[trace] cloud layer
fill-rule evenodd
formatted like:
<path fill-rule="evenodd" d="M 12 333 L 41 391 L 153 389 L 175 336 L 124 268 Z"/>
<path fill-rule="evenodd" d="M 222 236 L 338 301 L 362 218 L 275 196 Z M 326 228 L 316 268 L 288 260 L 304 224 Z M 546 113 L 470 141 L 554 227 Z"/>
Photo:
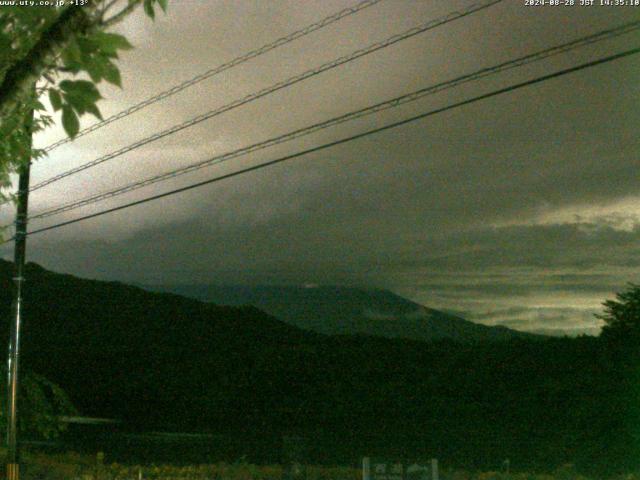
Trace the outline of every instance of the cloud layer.
<path fill-rule="evenodd" d="M 597 333 L 599 325 L 593 316 L 602 301 L 636 279 L 639 257 L 638 137 L 640 84 L 628 80 L 640 76 L 638 59 L 628 58 L 472 105 L 274 167 L 177 196 L 32 237 L 29 258 L 53 269 L 92 277 L 151 283 L 341 283 L 374 285 L 393 289 L 431 307 L 454 311 L 479 322 L 558 334 Z M 496 7 L 394 46 L 145 147 L 32 195 L 33 212 L 224 152 L 530 52 L 629 21 L 618 8 L 528 9 L 519 2 L 504 2 Z M 103 110 L 106 115 L 346 6 L 344 1 L 227 2 L 175 2 L 167 17 L 153 24 L 137 14 L 121 26 L 138 48 L 122 59 L 125 90 L 106 89 Z M 58 150 L 34 167 L 34 182 L 114 150 L 133 141 L 463 5 L 469 2 L 384 2 L 313 35 L 213 79 Z M 629 47 L 635 35 L 607 41 L 330 130 L 81 210 L 86 214 L 326 142 Z M 62 135 L 54 129 L 37 141 L 44 145 Z M 35 224 L 34 228 L 77 216 L 76 212 Z M 11 218 L 5 209 L 0 219 Z"/>

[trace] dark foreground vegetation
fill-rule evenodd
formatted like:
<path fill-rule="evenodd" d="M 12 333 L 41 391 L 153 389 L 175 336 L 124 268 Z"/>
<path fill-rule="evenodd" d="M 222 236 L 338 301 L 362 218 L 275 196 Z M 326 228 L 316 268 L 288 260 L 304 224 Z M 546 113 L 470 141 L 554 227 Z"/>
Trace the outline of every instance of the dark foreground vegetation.
<path fill-rule="evenodd" d="M 28 480 L 137 480 L 142 479 L 167 480 L 281 480 L 287 477 L 284 468 L 280 465 L 255 465 L 244 462 L 190 465 L 186 466 L 164 465 L 127 465 L 107 462 L 93 457 L 71 453 L 60 455 L 35 453 L 25 455 L 21 478 Z M 510 473 L 492 471 L 478 472 L 469 472 L 464 470 L 444 469 L 440 471 L 440 480 L 640 480 L 640 475 L 629 474 L 600 477 L 588 477 L 578 473 L 572 465 L 564 465 L 549 473 L 534 474 L 526 472 Z M 300 479 L 307 480 L 360 480 L 362 476 L 361 469 L 354 467 L 316 466 L 305 466 Z"/>
<path fill-rule="evenodd" d="M 24 327 L 22 365 L 61 385 L 81 414 L 121 419 L 120 431 L 181 431 L 213 433 L 220 439 L 218 453 L 209 451 L 206 461 L 233 461 L 243 456 L 249 463 L 272 464 L 282 461 L 282 436 L 295 435 L 304 438 L 304 459 L 311 464 L 355 465 L 362 456 L 439 458 L 443 466 L 472 471 L 497 470 L 507 457 L 516 471 L 552 472 L 566 464 L 593 478 L 608 478 L 640 468 L 640 352 L 637 323 L 607 330 L 601 337 L 530 339 L 466 344 L 443 341 L 431 343 L 360 336 L 325 336 L 288 326 L 254 308 L 221 307 L 167 294 L 157 294 L 117 283 L 97 282 L 56 274 L 30 264 Z M 0 263 L 0 303 L 2 318 L 7 318 L 10 300 L 10 271 L 7 263 Z"/>

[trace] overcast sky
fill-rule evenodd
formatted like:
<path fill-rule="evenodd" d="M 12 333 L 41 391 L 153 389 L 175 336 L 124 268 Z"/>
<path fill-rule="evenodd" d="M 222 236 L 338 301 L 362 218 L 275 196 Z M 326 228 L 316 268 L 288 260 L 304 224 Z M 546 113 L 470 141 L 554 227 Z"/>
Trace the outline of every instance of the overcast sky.
<path fill-rule="evenodd" d="M 474 321 L 554 334 L 598 333 L 599 324 L 593 316 L 601 302 L 637 279 L 640 262 L 640 198 L 639 187 L 640 61 L 634 56 L 493 98 L 275 166 L 130 209 L 29 237 L 28 259 L 53 270 L 93 278 L 152 284 L 339 284 L 385 287 L 430 307 L 452 311 Z M 32 213 L 219 154 L 494 64 L 640 18 L 640 7 L 528 7 L 523 0 L 505 0 L 500 4 L 442 26 L 285 89 L 33 193 L 30 208 Z M 152 22 L 139 11 L 117 27 L 137 48 L 121 56 L 124 90 L 103 86 L 101 108 L 105 116 L 355 3 L 344 0 L 173 0 L 168 14 Z M 33 166 L 32 184 L 343 55 L 472 3 L 468 0 L 384 0 L 378 4 L 202 83 L 57 150 Z M 379 126 L 520 81 L 640 45 L 638 32 L 574 51 L 212 167 L 73 212 L 31 223 L 36 228 L 158 193 Z M 64 136 L 60 128 L 53 128 L 35 140 L 41 147 Z M 6 206 L 0 213 L 3 224 L 12 219 Z M 7 259 L 12 250 L 5 245 L 0 252 Z M 85 117 L 83 127 L 95 121 Z"/>

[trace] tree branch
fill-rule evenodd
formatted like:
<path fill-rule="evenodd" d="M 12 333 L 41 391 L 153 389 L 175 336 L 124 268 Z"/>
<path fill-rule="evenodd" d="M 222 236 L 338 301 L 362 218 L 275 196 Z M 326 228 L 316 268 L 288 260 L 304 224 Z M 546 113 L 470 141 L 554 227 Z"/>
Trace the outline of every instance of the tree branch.
<path fill-rule="evenodd" d="M 101 11 L 101 18 L 102 16 L 103 18 L 107 11 L 108 11 L 120 1 L 121 0 L 110 0 L 107 4 L 107 0 L 103 0 L 104 5 Z"/>
<path fill-rule="evenodd" d="M 108 19 L 102 21 L 101 26 L 105 28 L 110 27 L 117 23 L 121 21 L 130 13 L 140 4 L 142 0 L 129 0 L 128 5 Z"/>
<path fill-rule="evenodd" d="M 66 9 L 58 18 L 43 34 L 39 40 L 22 59 L 13 65 L 6 73 L 0 87 L 0 125 L 6 122 L 9 117 L 17 111 L 25 97 L 30 93 L 33 86 L 60 52 L 64 49 L 72 38 L 79 33 L 84 34 L 97 26 L 97 20 L 92 15 L 98 7 L 98 0 L 89 0 L 86 6 Z"/>

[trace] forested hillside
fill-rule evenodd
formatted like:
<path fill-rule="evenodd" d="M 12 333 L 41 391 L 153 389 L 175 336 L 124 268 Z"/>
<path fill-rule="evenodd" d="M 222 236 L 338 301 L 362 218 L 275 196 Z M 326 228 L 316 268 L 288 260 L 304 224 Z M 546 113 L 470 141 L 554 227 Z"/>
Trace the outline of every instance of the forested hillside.
<path fill-rule="evenodd" d="M 56 274 L 32 264 L 28 265 L 22 366 L 63 385 L 82 414 L 122 419 L 129 429 L 212 432 L 231 438 L 252 440 L 243 444 L 249 460 L 272 461 L 279 458 L 281 435 L 299 435 L 308 438 L 310 460 L 327 463 L 350 463 L 362 455 L 435 456 L 450 465 L 472 468 L 495 468 L 506 458 L 523 469 L 545 469 L 569 462 L 591 471 L 614 466 L 623 472 L 638 464 L 638 366 L 640 362 L 637 347 L 621 340 L 592 338 L 530 340 L 524 339 L 468 345 L 446 342 L 429 343 L 362 336 L 325 336 L 296 329 L 254 308 L 221 307 L 169 294 L 152 293 L 118 283 L 92 281 Z M 0 263 L 0 302 L 3 318 L 7 319 L 10 299 L 10 264 Z"/>

